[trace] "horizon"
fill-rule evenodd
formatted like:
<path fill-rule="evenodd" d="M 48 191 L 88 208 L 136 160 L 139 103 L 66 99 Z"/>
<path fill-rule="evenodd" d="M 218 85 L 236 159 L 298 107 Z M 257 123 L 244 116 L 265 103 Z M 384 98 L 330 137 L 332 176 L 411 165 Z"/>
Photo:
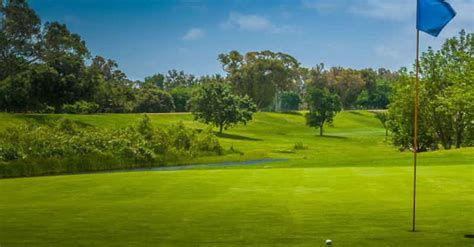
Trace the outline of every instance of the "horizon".
<path fill-rule="evenodd" d="M 218 54 L 236 50 L 243 54 L 250 51 L 269 50 L 286 53 L 294 57 L 305 67 L 312 67 L 322 62 L 328 67 L 339 66 L 357 69 L 370 68 L 385 68 L 396 70 L 402 67 L 411 67 L 415 58 L 415 18 L 416 2 L 408 0 L 395 2 L 366 0 L 362 1 L 329 1 L 317 0 L 257 2 L 233 0 L 224 2 L 191 0 L 161 1 L 141 0 L 137 1 L 125 0 L 115 2 L 87 0 L 86 1 L 32 0 L 30 4 L 40 17 L 43 23 L 47 21 L 56 21 L 66 24 L 71 31 L 80 35 L 89 49 L 92 56 L 99 55 L 116 61 L 121 69 L 131 80 L 142 80 L 146 77 L 158 73 L 165 74 L 168 70 L 175 69 L 198 76 L 224 73 L 217 59 Z M 422 33 L 421 38 L 421 51 L 425 51 L 429 45 L 438 50 L 445 39 L 454 36 L 462 29 L 468 32 L 474 32 L 474 0 L 449 0 L 458 14 L 437 39 Z"/>

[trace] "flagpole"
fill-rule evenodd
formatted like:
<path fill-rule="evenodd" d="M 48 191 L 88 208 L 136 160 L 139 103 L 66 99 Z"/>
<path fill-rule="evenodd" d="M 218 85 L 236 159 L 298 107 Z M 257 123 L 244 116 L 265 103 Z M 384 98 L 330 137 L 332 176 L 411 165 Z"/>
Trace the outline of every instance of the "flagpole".
<path fill-rule="evenodd" d="M 417 30 L 416 41 L 416 73 L 415 86 L 414 109 L 414 119 L 413 126 L 414 130 L 413 143 L 413 198 L 412 227 L 412 231 L 415 232 L 416 206 L 416 186 L 417 166 L 417 162 L 418 140 L 418 125 L 419 91 L 419 71 L 420 67 L 419 60 L 419 30 Z"/>

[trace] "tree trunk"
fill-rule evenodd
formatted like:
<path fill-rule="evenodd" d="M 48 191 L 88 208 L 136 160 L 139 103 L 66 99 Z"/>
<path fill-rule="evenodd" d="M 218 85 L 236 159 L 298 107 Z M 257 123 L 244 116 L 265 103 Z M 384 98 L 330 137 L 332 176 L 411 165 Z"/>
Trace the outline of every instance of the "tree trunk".
<path fill-rule="evenodd" d="M 320 125 L 320 136 L 323 136 L 323 125 Z"/>
<path fill-rule="evenodd" d="M 219 133 L 222 134 L 223 130 L 223 124 L 220 124 L 220 128 Z"/>

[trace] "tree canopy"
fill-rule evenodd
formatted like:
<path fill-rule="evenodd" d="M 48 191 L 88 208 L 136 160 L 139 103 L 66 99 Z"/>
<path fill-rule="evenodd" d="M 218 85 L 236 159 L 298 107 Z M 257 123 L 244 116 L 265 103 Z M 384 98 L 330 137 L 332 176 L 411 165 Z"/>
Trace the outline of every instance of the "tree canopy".
<path fill-rule="evenodd" d="M 221 83 L 209 83 L 201 86 L 194 97 L 191 99 L 192 103 L 192 111 L 196 120 L 199 120 L 207 124 L 213 124 L 219 128 L 219 133 L 222 133 L 222 131 L 239 123 L 245 124 L 252 119 L 252 115 L 257 110 L 255 105 L 248 96 L 241 97 L 233 94 L 229 85 Z"/>

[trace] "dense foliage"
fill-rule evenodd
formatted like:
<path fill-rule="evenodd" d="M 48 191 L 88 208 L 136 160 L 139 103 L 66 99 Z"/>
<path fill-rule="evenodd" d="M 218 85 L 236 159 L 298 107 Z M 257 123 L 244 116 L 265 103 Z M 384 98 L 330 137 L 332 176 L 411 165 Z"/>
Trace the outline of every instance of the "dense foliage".
<path fill-rule="evenodd" d="M 421 57 L 420 62 L 421 68 L 419 129 L 419 146 L 417 147 L 420 151 L 437 149 L 441 146 L 446 149 L 453 147 L 473 146 L 474 100 L 474 35 L 461 31 L 459 36 L 448 39 L 439 51 L 435 51 L 430 48 Z M 394 88 L 394 95 L 389 110 L 389 119 L 390 129 L 393 134 L 394 144 L 403 149 L 412 148 L 413 138 L 412 124 L 413 117 L 414 75 L 405 69 L 400 72 L 400 76 Z"/>
<path fill-rule="evenodd" d="M 335 116 L 341 109 L 341 103 L 338 95 L 330 92 L 327 88 L 319 88 L 315 87 L 310 89 L 307 96 L 306 101 L 308 105 L 309 109 L 309 113 L 306 114 L 306 122 L 308 126 L 319 128 L 321 137 L 323 134 L 323 128 L 325 123 L 331 124 Z"/>
<path fill-rule="evenodd" d="M 157 128 L 152 125 L 146 114 L 144 119 L 135 127 L 114 130 L 110 129 L 82 128 L 70 120 L 65 119 L 52 126 L 40 126 L 26 125 L 11 129 L 0 134 L 0 177 L 28 176 L 33 175 L 70 173 L 136 167 L 165 165 L 171 163 L 178 163 L 197 156 L 218 155 L 222 153 L 222 148 L 211 129 L 206 129 L 199 132 L 179 124 L 166 128 Z"/>
<path fill-rule="evenodd" d="M 297 111 L 299 108 L 299 106 L 302 102 L 299 94 L 295 92 L 290 91 L 286 91 L 279 95 L 281 104 L 279 108 L 283 111 Z"/>
<path fill-rule="evenodd" d="M 242 96 L 247 95 L 255 102 L 258 108 L 264 108 L 270 106 L 273 102 L 275 95 L 279 92 L 287 90 L 292 90 L 297 88 L 300 79 L 298 71 L 299 63 L 296 59 L 287 54 L 281 53 L 275 53 L 270 51 L 252 52 L 242 55 L 236 51 L 232 51 L 227 54 L 220 54 L 219 59 L 222 64 L 224 71 L 226 71 L 228 80 L 237 94 Z"/>
<path fill-rule="evenodd" d="M 257 110 L 255 105 L 248 96 L 241 97 L 233 94 L 229 85 L 221 83 L 209 83 L 202 86 L 191 100 L 193 106 L 192 111 L 196 120 L 199 120 L 207 124 L 212 124 L 218 127 L 221 134 L 223 130 L 233 126 L 236 124 L 241 123 L 245 124 L 252 119 L 252 115 Z"/>

